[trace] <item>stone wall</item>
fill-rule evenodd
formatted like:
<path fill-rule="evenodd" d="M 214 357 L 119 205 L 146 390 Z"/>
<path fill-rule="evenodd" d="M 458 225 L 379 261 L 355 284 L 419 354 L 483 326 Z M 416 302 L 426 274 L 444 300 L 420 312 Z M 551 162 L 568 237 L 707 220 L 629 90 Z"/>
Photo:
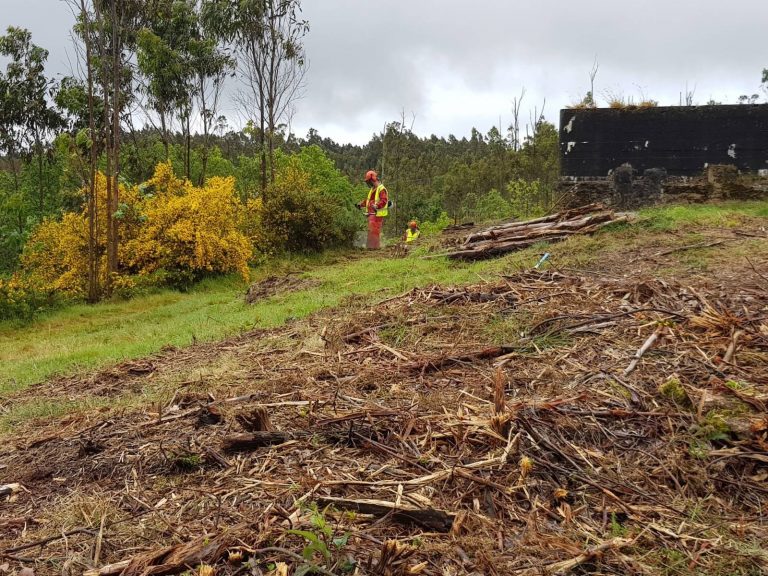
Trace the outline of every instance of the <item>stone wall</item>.
<path fill-rule="evenodd" d="M 579 179 L 563 179 L 560 184 L 558 196 L 565 198 L 568 207 L 575 207 L 595 202 L 599 202 L 622 209 L 632 209 L 647 205 L 663 203 L 700 202 L 723 200 L 744 200 L 768 198 L 768 178 L 755 175 L 742 175 L 733 165 L 717 165 L 709 166 L 696 176 L 682 176 L 670 175 L 663 169 L 654 168 L 645 170 L 641 173 L 629 165 L 624 165 L 612 171 L 610 176 L 605 178 Z"/>

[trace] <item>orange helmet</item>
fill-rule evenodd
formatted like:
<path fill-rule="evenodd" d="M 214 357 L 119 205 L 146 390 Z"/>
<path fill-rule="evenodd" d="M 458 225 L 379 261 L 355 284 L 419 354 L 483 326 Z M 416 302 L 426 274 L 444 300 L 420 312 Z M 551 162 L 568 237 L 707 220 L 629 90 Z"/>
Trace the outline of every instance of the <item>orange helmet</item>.
<path fill-rule="evenodd" d="M 415 220 L 411 220 L 408 225 L 411 228 L 415 228 L 419 225 L 418 224 Z"/>
<path fill-rule="evenodd" d="M 365 176 L 365 182 L 371 182 L 377 179 L 377 173 L 373 170 L 368 170 Z"/>

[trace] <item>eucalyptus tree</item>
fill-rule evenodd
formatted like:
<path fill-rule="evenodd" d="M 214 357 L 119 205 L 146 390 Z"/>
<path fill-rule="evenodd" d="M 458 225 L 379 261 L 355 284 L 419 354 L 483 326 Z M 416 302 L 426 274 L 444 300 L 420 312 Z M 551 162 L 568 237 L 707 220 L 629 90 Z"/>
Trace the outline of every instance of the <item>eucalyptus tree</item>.
<path fill-rule="evenodd" d="M 6 34 L 0 37 L 0 54 L 8 59 L 5 72 L 0 72 L 0 149 L 6 157 L 11 167 L 15 193 L 20 195 L 19 160 L 35 158 L 37 165 L 37 208 L 40 219 L 46 215 L 46 184 L 42 174 L 47 147 L 55 130 L 61 126 L 62 121 L 52 102 L 54 82 L 45 75 L 45 66 L 49 52 L 33 43 L 31 33 L 25 29 L 10 26 Z"/>
<path fill-rule="evenodd" d="M 120 158 L 124 117 L 129 111 L 134 99 L 133 61 L 136 48 L 137 34 L 147 14 L 151 14 L 158 0 L 66 0 L 76 18 L 73 37 L 79 57 L 78 70 L 84 78 L 70 82 L 68 96 L 63 100 L 76 105 L 87 101 L 88 128 L 78 133 L 78 147 L 87 149 L 83 155 L 88 157 L 87 179 L 89 246 L 89 300 L 96 301 L 101 295 L 99 262 L 102 255 L 97 242 L 100 226 L 106 227 L 106 267 L 104 293 L 111 294 L 113 277 L 118 273 L 118 252 L 120 240 Z M 106 177 L 106 223 L 98 222 L 98 196 L 96 188 L 96 170 L 102 166 Z"/>
<path fill-rule="evenodd" d="M 224 82 L 228 74 L 234 67 L 234 60 L 230 57 L 216 28 L 207 25 L 202 16 L 202 3 L 198 0 L 160 0 L 151 19 L 138 35 L 138 68 L 143 79 L 142 88 L 149 100 L 150 106 L 158 118 L 162 140 L 168 158 L 174 120 L 178 120 L 184 140 L 184 164 L 187 178 L 191 178 L 191 138 L 193 117 L 196 109 L 203 132 L 201 184 L 205 178 L 213 128 L 220 120 L 218 114 Z"/>
<path fill-rule="evenodd" d="M 268 181 L 274 181 L 275 169 L 274 160 L 275 144 L 280 135 L 281 124 L 290 119 L 296 102 L 302 95 L 307 64 L 303 40 L 309 30 L 309 22 L 301 17 L 301 0 L 203 0 L 203 17 L 207 27 L 235 46 L 238 58 L 238 65 L 245 87 L 240 99 L 244 114 L 258 128 L 261 160 L 261 194 L 266 195 Z M 268 164 L 270 176 L 267 176 Z"/>

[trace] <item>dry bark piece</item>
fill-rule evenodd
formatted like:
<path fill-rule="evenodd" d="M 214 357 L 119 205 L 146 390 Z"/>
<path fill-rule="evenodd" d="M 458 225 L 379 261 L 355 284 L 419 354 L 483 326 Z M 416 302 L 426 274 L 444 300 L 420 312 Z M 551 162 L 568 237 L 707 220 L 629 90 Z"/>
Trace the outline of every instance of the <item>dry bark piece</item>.
<path fill-rule="evenodd" d="M 12 496 L 17 491 L 21 490 L 21 485 L 17 483 L 10 483 L 12 484 L 0 485 L 0 499 Z"/>
<path fill-rule="evenodd" d="M 205 537 L 196 539 L 186 543 L 154 550 L 137 555 L 130 559 L 105 566 L 99 569 L 85 571 L 83 576 L 161 576 L 177 574 L 187 571 L 191 567 L 203 564 L 212 565 L 219 561 L 226 553 L 231 541 L 227 535 L 220 535 L 212 538 Z"/>
<path fill-rule="evenodd" d="M 632 373 L 636 368 L 638 364 L 645 354 L 648 351 L 664 332 L 664 328 L 660 327 L 653 332 L 636 352 L 630 364 L 624 371 L 623 375 L 625 377 Z"/>
<path fill-rule="evenodd" d="M 228 436 L 222 442 L 221 448 L 226 453 L 245 452 L 255 450 L 259 448 L 285 443 L 300 436 L 292 433 L 275 431 L 273 432 L 258 432 Z"/>
<path fill-rule="evenodd" d="M 619 550 L 634 543 L 634 539 L 618 538 L 614 538 L 587 550 L 583 553 L 571 559 L 553 564 L 548 567 L 549 573 L 559 576 L 567 574 L 580 565 L 599 557 L 607 551 L 612 550 Z"/>
<path fill-rule="evenodd" d="M 201 409 L 199 414 L 197 423 L 199 427 L 220 424 L 224 421 L 224 417 L 220 410 L 215 406 L 206 406 Z"/>
<path fill-rule="evenodd" d="M 248 412 L 244 412 L 236 415 L 236 419 L 243 429 L 249 432 L 264 432 L 273 431 L 274 427 L 272 425 L 266 408 L 260 406 L 255 408 Z"/>
<path fill-rule="evenodd" d="M 445 511 L 428 507 L 422 508 L 410 505 L 398 504 L 386 501 L 367 499 L 350 499 L 331 497 L 320 497 L 316 500 L 321 507 L 330 506 L 345 510 L 350 510 L 364 514 L 369 514 L 375 516 L 383 516 L 391 514 L 394 521 L 407 524 L 414 523 L 431 530 L 438 532 L 450 532 L 455 515 Z"/>

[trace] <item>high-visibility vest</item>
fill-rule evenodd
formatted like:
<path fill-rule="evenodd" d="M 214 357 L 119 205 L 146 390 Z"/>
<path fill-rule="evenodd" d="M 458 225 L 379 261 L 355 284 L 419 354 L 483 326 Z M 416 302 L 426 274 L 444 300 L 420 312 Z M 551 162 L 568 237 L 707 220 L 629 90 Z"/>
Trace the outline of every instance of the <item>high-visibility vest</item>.
<path fill-rule="evenodd" d="M 415 231 L 408 228 L 406 232 L 406 243 L 408 243 L 412 242 L 417 239 L 420 235 L 420 230 L 417 228 Z"/>
<path fill-rule="evenodd" d="M 369 206 L 373 197 L 374 204 L 378 205 L 380 198 L 380 192 L 386 188 L 381 184 L 375 188 L 371 188 L 368 196 L 367 203 Z M 388 216 L 388 206 L 386 205 L 382 208 L 376 210 L 376 217 L 384 217 Z"/>

